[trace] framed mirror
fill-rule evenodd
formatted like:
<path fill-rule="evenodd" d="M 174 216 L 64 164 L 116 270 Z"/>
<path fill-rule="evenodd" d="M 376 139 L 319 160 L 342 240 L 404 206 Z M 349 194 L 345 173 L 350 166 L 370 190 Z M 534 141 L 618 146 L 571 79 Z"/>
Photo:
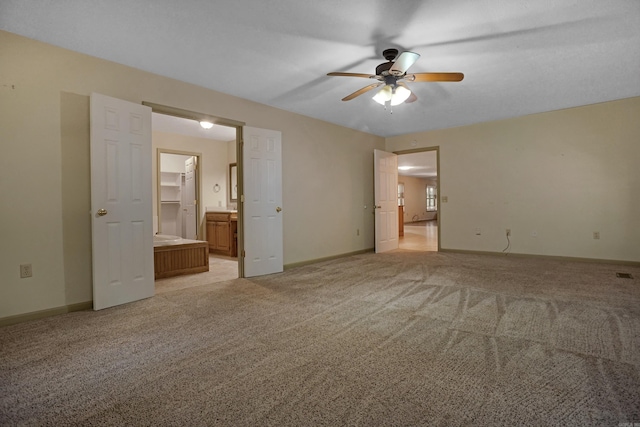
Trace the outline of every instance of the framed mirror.
<path fill-rule="evenodd" d="M 231 202 L 237 202 L 237 195 L 238 191 L 237 180 L 237 163 L 231 163 L 229 166 L 229 193 Z"/>

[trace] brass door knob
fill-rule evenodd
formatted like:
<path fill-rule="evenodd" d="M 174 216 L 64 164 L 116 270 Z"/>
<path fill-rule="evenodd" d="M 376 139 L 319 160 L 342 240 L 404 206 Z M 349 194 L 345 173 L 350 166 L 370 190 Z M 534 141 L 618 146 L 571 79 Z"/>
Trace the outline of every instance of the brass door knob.
<path fill-rule="evenodd" d="M 276 207 L 276 212 L 278 212 L 278 213 L 282 211 L 281 207 L 277 206 L 279 207 Z"/>
<path fill-rule="evenodd" d="M 108 213 L 106 209 L 100 209 L 97 211 L 97 215 L 100 216 L 104 216 L 108 214 L 106 213 Z"/>

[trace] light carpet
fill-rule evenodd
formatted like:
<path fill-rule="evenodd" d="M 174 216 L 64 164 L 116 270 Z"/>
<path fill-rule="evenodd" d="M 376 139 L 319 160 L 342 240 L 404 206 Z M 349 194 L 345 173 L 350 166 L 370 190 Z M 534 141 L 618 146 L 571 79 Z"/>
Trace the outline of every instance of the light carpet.
<path fill-rule="evenodd" d="M 146 300 L 96 312 L 78 312 L 0 328 L 0 425 L 351 426 L 615 426 L 640 420 L 640 267 L 480 255 L 408 252 L 387 254 L 364 254 L 301 267 L 257 279 L 240 279 L 168 292 Z M 616 272 L 632 273 L 636 279 L 616 279 Z"/>

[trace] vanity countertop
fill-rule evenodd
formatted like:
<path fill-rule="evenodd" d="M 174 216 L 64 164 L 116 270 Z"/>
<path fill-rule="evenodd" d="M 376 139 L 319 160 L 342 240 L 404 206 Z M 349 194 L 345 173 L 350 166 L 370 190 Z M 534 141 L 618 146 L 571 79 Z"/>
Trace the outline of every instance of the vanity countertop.
<path fill-rule="evenodd" d="M 233 209 L 227 209 L 220 207 L 206 207 L 206 212 L 217 213 L 237 213 L 237 210 Z"/>

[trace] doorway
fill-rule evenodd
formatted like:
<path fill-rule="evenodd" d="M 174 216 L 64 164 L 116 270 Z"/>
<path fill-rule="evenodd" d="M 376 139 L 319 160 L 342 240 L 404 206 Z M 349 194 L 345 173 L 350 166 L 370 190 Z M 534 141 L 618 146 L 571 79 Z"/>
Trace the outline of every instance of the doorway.
<path fill-rule="evenodd" d="M 399 249 L 417 251 L 439 251 L 439 207 L 438 203 L 439 181 L 439 154 L 438 147 L 425 149 L 397 152 L 398 158 L 398 203 L 402 218 L 401 232 L 399 239 Z"/>
<path fill-rule="evenodd" d="M 202 156 L 198 153 L 158 149 L 157 167 L 158 171 L 157 186 L 157 234 L 175 236 L 185 239 L 198 240 L 199 236 L 198 228 L 199 208 L 198 198 L 200 181 L 198 165 Z"/>
<path fill-rule="evenodd" d="M 195 240 L 208 242 L 209 238 L 206 233 L 207 217 L 206 212 L 213 210 L 237 210 L 237 202 L 230 191 L 230 164 L 237 164 L 237 131 L 235 127 L 223 126 L 215 126 L 209 129 L 204 129 L 197 120 L 154 112 L 152 116 L 152 142 L 155 155 L 154 165 L 155 175 L 156 216 L 157 232 L 169 237 L 174 236 L 191 241 Z M 196 286 L 232 280 L 241 276 L 237 257 L 226 256 L 213 251 L 208 253 L 209 271 L 163 278 L 155 281 L 156 294 Z"/>

